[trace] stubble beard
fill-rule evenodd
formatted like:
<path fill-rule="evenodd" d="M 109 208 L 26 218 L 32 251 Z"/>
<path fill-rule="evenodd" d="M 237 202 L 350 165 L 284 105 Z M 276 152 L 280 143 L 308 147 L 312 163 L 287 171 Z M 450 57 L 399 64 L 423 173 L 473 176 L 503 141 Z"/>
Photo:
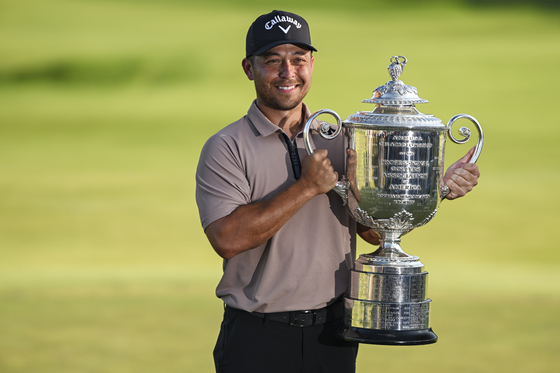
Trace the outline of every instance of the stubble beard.
<path fill-rule="evenodd" d="M 299 106 L 302 102 L 309 89 L 301 91 L 299 95 L 292 99 L 287 98 L 283 99 L 280 98 L 271 93 L 269 89 L 262 87 L 256 87 L 257 96 L 262 103 L 268 107 L 276 110 L 283 111 L 289 111 L 294 109 Z"/>
<path fill-rule="evenodd" d="M 295 108 L 302 102 L 303 98 L 299 98 L 294 100 L 287 101 L 281 101 L 275 98 L 265 98 L 261 101 L 263 101 L 265 105 L 273 109 L 283 111 L 289 111 Z"/>

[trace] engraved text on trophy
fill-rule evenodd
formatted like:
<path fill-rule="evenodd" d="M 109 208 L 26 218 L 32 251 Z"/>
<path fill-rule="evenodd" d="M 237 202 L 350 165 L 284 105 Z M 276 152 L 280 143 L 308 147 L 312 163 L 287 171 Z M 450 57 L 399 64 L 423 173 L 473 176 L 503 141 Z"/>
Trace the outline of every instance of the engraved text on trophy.
<path fill-rule="evenodd" d="M 436 209 L 438 201 L 438 194 L 437 181 L 439 180 L 442 166 L 440 162 L 443 156 L 440 145 L 442 134 L 425 131 L 383 131 L 356 129 L 359 133 L 355 136 L 357 157 L 356 175 L 357 187 L 361 196 L 360 208 L 374 219 L 390 219 L 404 210 L 413 213 L 412 226 L 416 226 L 432 214 Z"/>

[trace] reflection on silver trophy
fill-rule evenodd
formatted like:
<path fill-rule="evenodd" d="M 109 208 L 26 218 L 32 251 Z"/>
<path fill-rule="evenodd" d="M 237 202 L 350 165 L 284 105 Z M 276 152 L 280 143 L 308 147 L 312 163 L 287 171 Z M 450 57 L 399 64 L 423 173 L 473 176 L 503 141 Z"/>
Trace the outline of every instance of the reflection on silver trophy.
<path fill-rule="evenodd" d="M 336 112 L 325 109 L 314 113 L 306 123 L 304 137 L 308 153 L 314 152 L 309 133 L 314 119 L 324 113 L 334 116 L 338 126 L 333 134 L 332 125 L 323 123 L 317 130 L 323 138 L 332 139 L 343 133 L 349 152 L 346 174 L 334 189 L 341 196 L 351 215 L 356 221 L 375 230 L 381 236 L 381 244 L 375 252 L 358 256 L 351 274 L 351 287 L 345 298 L 345 326 L 341 333 L 345 339 L 364 343 L 398 345 L 413 345 L 434 343 L 438 338 L 429 325 L 429 312 L 431 300 L 426 297 L 427 273 L 418 257 L 406 254 L 400 247 L 401 236 L 429 222 L 435 215 L 440 201 L 449 190 L 442 182 L 444 167 L 444 150 L 447 133 L 453 142 L 461 144 L 470 139 L 470 130 L 464 126 L 459 130 L 463 138 L 459 140 L 453 136 L 451 129 L 454 122 L 462 117 L 470 120 L 477 128 L 479 137 L 471 163 L 476 162 L 482 149 L 483 141 L 482 129 L 476 119 L 466 114 L 455 115 L 446 125 L 435 116 L 419 113 L 414 104 L 429 102 L 418 97 L 416 88 L 404 84 L 399 78 L 408 60 L 402 56 L 393 56 L 388 70 L 392 79 L 374 90 L 373 97 L 362 102 L 377 104 L 373 111 L 359 111 L 342 121 Z"/>

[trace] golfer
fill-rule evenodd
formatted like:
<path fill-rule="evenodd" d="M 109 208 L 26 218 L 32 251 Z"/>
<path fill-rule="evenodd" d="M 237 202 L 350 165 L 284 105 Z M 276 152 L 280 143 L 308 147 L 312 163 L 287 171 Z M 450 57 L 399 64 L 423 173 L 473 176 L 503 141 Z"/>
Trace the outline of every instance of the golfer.
<path fill-rule="evenodd" d="M 257 18 L 249 28 L 246 39 L 246 56 L 242 61 L 242 68 L 248 79 L 254 82 L 256 97 L 245 116 L 222 129 L 208 140 L 201 153 L 196 176 L 197 183 L 196 196 L 202 225 L 213 248 L 223 259 L 223 276 L 217 287 L 216 294 L 225 304 L 224 316 L 214 353 L 216 371 L 220 373 L 239 373 L 354 372 L 358 344 L 340 339 L 334 334 L 342 322 L 343 310 L 341 298 L 349 286 L 349 272 L 355 260 L 357 235 L 371 244 L 378 244 L 378 236 L 369 228 L 358 224 L 350 217 L 339 196 L 332 190 L 341 175 L 345 174 L 345 147 L 342 135 L 330 141 L 312 133 L 312 140 L 318 150 L 307 156 L 301 132 L 311 112 L 303 101 L 310 88 L 316 49 L 311 43 L 308 24 L 301 16 L 283 11 L 274 11 Z M 477 184 L 479 173 L 476 164 L 468 164 L 468 154 L 447 171 L 443 181 L 450 187 L 449 200 L 463 196 Z"/>

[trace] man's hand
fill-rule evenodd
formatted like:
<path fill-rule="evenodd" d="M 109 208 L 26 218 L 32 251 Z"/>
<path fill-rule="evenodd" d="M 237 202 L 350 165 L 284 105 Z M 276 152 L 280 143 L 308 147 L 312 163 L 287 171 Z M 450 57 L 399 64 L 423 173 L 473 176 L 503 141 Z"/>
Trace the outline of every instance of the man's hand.
<path fill-rule="evenodd" d="M 474 153 L 475 148 L 472 148 L 465 156 L 448 168 L 443 179 L 443 183 L 449 187 L 449 192 L 445 198 L 452 200 L 464 196 L 474 188 L 478 183 L 478 178 L 481 176 L 477 165 L 473 163 L 468 163 Z"/>
<path fill-rule="evenodd" d="M 326 193 L 334 188 L 338 180 L 338 173 L 334 171 L 334 169 L 328 156 L 328 151 L 324 149 L 316 149 L 312 155 L 304 156 L 302 164 L 302 175 L 299 181 L 308 188 L 314 190 L 316 195 Z"/>
<path fill-rule="evenodd" d="M 375 232 L 374 232 L 372 228 L 365 226 L 359 223 L 357 223 L 357 232 L 360 237 L 367 242 L 373 245 L 379 245 L 380 243 L 380 235 Z"/>

